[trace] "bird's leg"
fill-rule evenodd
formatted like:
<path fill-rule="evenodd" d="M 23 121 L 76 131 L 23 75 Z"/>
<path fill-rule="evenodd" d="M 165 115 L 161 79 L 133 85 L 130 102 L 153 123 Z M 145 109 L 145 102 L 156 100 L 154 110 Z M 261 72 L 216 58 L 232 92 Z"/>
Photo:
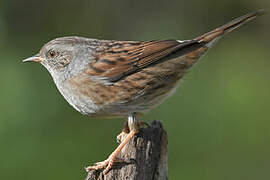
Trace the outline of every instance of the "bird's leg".
<path fill-rule="evenodd" d="M 128 124 L 128 122 L 127 120 L 124 124 L 122 131 L 117 137 L 117 142 L 120 143 L 124 140 L 130 131 Z M 146 122 L 142 121 L 137 121 L 138 123 L 139 128 L 146 126 L 149 126 Z"/>
<path fill-rule="evenodd" d="M 97 170 L 102 169 L 106 167 L 106 169 L 102 172 L 105 174 L 107 174 L 112 167 L 115 162 L 117 161 L 117 157 L 118 155 L 126 144 L 134 137 L 136 133 L 138 133 L 140 125 L 138 124 L 140 124 L 137 119 L 136 117 L 136 113 L 135 113 L 128 115 L 128 124 L 129 132 L 125 138 L 119 145 L 105 161 L 99 162 L 97 163 L 93 166 L 86 167 L 86 171 L 88 172 L 92 170 Z"/>

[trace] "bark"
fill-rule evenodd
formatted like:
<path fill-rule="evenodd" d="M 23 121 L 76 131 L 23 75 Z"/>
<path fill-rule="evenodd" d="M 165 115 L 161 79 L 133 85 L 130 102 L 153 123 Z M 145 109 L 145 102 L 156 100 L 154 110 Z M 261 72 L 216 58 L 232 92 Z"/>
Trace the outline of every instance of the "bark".
<path fill-rule="evenodd" d="M 163 128 L 161 122 L 157 121 L 153 121 L 151 125 L 148 127 L 141 129 L 139 133 L 126 145 L 118 157 L 124 161 L 120 163 L 116 163 L 110 171 L 105 175 L 102 174 L 102 171 L 93 171 L 89 172 L 87 177 L 85 180 L 168 180 L 168 169 L 167 146 L 168 142 L 167 137 L 167 133 Z"/>

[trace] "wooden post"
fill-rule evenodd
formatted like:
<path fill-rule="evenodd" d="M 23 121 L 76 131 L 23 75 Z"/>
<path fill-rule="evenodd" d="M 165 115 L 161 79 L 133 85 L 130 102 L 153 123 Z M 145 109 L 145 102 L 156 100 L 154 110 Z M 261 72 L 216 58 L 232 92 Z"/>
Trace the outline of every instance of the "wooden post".
<path fill-rule="evenodd" d="M 163 128 L 161 122 L 157 121 L 153 121 L 151 125 L 148 127 L 141 129 L 139 133 L 127 144 L 118 157 L 123 160 L 123 162 L 115 164 L 112 170 L 110 170 L 108 174 L 104 175 L 103 176 L 102 171 L 93 171 L 89 172 L 87 177 L 85 180 L 168 180 L 168 169 L 167 146 L 168 142 L 167 137 L 167 133 Z"/>

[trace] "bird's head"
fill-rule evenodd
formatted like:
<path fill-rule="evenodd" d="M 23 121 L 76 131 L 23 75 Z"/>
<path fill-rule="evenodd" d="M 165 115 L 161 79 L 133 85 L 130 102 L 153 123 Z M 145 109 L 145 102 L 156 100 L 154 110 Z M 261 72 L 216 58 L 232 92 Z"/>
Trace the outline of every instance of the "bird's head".
<path fill-rule="evenodd" d="M 37 62 L 43 65 L 50 73 L 54 79 L 54 75 L 58 74 L 58 75 L 62 74 L 67 75 L 65 74 L 71 75 L 81 71 L 85 64 L 86 63 L 89 63 L 90 59 L 91 51 L 88 46 L 86 38 L 78 37 L 65 37 L 57 38 L 47 43 L 40 49 L 39 53 L 33 56 L 23 60 L 23 62 Z M 88 62 L 83 61 L 88 60 Z"/>

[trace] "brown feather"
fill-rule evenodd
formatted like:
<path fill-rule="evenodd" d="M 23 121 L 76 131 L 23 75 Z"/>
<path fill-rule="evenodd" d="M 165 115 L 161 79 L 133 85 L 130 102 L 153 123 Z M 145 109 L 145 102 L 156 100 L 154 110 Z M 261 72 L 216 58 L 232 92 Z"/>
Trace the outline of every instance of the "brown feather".
<path fill-rule="evenodd" d="M 175 40 L 162 40 L 160 41 L 137 42 L 133 41 L 114 41 L 101 47 L 107 47 L 107 48 L 95 51 L 97 52 L 94 55 L 95 59 L 90 65 L 86 72 L 91 75 L 105 78 L 112 82 L 116 82 L 126 76 L 136 72 L 144 68 L 157 63 L 164 61 L 164 57 L 182 49 L 184 50 L 188 49 L 185 47 L 194 47 L 191 45 L 199 45 L 198 41 L 189 41 L 179 42 Z M 187 53 L 195 49 L 191 49 L 184 52 Z"/>

